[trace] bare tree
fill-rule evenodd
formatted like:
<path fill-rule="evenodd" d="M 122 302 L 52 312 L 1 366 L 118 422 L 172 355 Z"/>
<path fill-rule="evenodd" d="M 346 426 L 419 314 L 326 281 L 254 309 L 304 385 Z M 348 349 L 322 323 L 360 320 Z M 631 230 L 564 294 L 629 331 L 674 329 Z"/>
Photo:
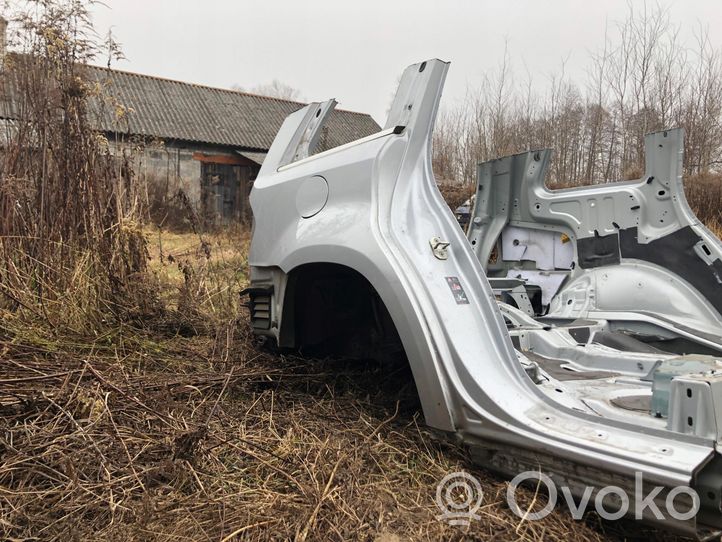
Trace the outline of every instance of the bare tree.
<path fill-rule="evenodd" d="M 232 85 L 232 89 L 238 91 L 245 92 L 292 101 L 304 101 L 300 91 L 281 81 L 274 78 L 270 83 L 258 85 L 248 89 L 239 85 Z"/>
<path fill-rule="evenodd" d="M 560 70 L 550 76 L 548 85 L 542 90 L 532 83 L 531 73 L 518 85 L 507 46 L 497 70 L 486 75 L 476 87 L 468 88 L 465 102 L 442 112 L 434 139 L 434 165 L 444 179 L 474 182 L 477 162 L 533 148 L 550 147 L 556 150 L 550 171 L 551 181 L 562 186 L 640 177 L 644 166 L 644 134 L 669 127 L 683 127 L 687 135 L 685 145 L 685 174 L 706 174 L 720 170 L 722 162 L 722 52 L 713 48 L 707 31 L 700 32 L 692 53 L 680 39 L 679 28 L 672 25 L 668 12 L 660 7 L 650 9 L 631 5 L 627 19 L 607 29 L 603 49 L 590 57 L 590 67 L 586 80 L 572 81 L 566 76 L 563 61 Z"/>

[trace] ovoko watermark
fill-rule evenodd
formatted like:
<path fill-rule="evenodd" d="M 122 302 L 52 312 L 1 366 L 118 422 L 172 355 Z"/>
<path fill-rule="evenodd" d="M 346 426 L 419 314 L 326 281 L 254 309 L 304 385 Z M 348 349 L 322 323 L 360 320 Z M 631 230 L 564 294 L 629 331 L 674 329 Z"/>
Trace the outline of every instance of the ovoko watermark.
<path fill-rule="evenodd" d="M 436 516 L 437 519 L 445 521 L 452 525 L 469 525 L 472 520 L 481 519 L 476 513 L 483 500 L 483 492 L 479 480 L 464 471 L 451 473 L 445 476 L 437 486 L 435 501 L 442 513 Z"/>
<path fill-rule="evenodd" d="M 506 493 L 507 504 L 513 513 L 523 519 L 530 521 L 541 520 L 550 514 L 559 500 L 560 492 L 574 519 L 580 520 L 592 504 L 595 511 L 604 519 L 613 521 L 629 515 L 640 521 L 646 515 L 650 515 L 660 520 L 670 517 L 680 521 L 685 521 L 695 517 L 700 507 L 700 500 L 696 491 L 690 487 L 682 486 L 675 487 L 668 492 L 662 505 L 658 500 L 659 494 L 665 489 L 661 485 L 645 489 L 642 472 L 635 473 L 635 482 L 634 493 L 631 497 L 624 488 L 612 485 L 599 488 L 586 486 L 576 502 L 569 487 L 565 486 L 558 487 L 550 477 L 538 471 L 525 471 L 516 476 L 508 485 Z M 474 476 L 466 472 L 461 471 L 448 474 L 437 485 L 435 500 L 437 506 L 441 512 L 436 518 L 452 525 L 470 525 L 471 521 L 479 519 L 477 512 L 482 505 L 483 495 L 481 484 Z M 545 486 L 548 497 L 548 501 L 541 510 L 532 511 L 522 509 L 517 500 L 517 488 L 526 481 Z M 676 498 L 685 494 L 688 498 L 684 508 L 675 502 Z M 610 501 L 615 502 L 612 507 Z"/>

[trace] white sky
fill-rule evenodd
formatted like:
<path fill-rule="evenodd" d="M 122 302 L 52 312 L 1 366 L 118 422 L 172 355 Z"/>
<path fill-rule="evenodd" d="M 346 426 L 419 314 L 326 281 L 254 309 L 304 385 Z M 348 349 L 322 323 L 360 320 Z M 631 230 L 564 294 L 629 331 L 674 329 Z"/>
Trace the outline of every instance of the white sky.
<path fill-rule="evenodd" d="M 407 64 L 434 57 L 452 62 L 444 95 L 444 104 L 451 105 L 463 98 L 468 84 L 473 86 L 485 71 L 494 69 L 503 58 L 505 40 L 519 79 L 529 70 L 535 82 L 545 84 L 547 74 L 559 71 L 563 58 L 570 78 L 583 79 L 590 52 L 603 47 L 605 28 L 625 19 L 630 5 L 624 0 L 359 0 L 104 0 L 106 4 L 94 7 L 95 28 L 103 36 L 110 26 L 128 59 L 114 64 L 119 69 L 226 88 L 236 84 L 248 88 L 278 79 L 300 90 L 308 102 L 336 97 L 342 108 L 370 113 L 382 125 L 397 79 Z M 673 22 L 680 26 L 681 36 L 691 45 L 701 25 L 710 27 L 715 46 L 722 44 L 722 38 L 717 31 L 722 23 L 722 2 L 718 0 L 662 0 L 660 4 L 669 9 Z M 629 0 L 639 10 L 645 4 Z"/>

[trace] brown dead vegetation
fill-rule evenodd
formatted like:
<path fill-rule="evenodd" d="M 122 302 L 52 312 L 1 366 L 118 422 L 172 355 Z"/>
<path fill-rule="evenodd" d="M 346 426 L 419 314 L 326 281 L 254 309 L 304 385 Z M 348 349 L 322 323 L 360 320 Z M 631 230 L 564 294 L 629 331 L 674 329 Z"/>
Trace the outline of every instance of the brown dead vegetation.
<path fill-rule="evenodd" d="M 541 522 L 521 521 L 505 505 L 506 482 L 472 465 L 463 449 L 425 429 L 408 366 L 331 359 L 310 360 L 263 351 L 253 342 L 237 293 L 246 283 L 248 230 L 172 234 L 144 224 L 143 191 L 124 156 L 113 155 L 88 124 L 87 97 L 103 90 L 87 88 L 78 67 L 96 48 L 87 37 L 87 15 L 82 3 L 44 0 L 19 20 L 26 63 L 16 82 L 27 110 L 22 122 L 9 128 L 1 178 L 0 333 L 0 535 L 3 540 L 349 540 L 629 540 L 660 536 L 635 523 L 603 523 L 591 512 L 579 523 L 561 508 Z M 484 499 L 479 520 L 462 529 L 436 519 L 435 486 L 448 472 L 471 471 L 483 483 Z M 543 499 L 530 488 L 519 492 L 522 506 L 538 506 Z M 468 198 L 467 189 L 453 193 L 454 205 Z"/>
<path fill-rule="evenodd" d="M 468 200 L 475 192 L 475 185 L 441 181 L 437 183 L 439 190 L 452 212 Z"/>
<path fill-rule="evenodd" d="M 1 535 L 3 539 L 84 540 L 556 540 L 602 541 L 648 536 L 650 532 L 625 523 L 613 525 L 599 522 L 593 514 L 577 523 L 561 508 L 542 522 L 522 522 L 505 505 L 506 483 L 473 466 L 462 449 L 424 429 L 408 367 L 338 360 L 309 360 L 263 353 L 255 348 L 243 319 L 193 337 L 150 335 L 131 328 L 117 329 L 95 338 L 63 336 L 49 340 L 46 330 L 13 329 L 13 321 L 3 321 L 4 370 L 0 388 L 2 447 L 0 458 Z M 479 519 L 464 529 L 436 520 L 435 486 L 447 472 L 470 470 L 483 483 L 484 499 Z M 523 507 L 532 503 L 535 491 L 524 489 L 519 497 Z"/>
<path fill-rule="evenodd" d="M 701 24 L 692 42 L 683 41 L 679 26 L 664 6 L 630 2 L 626 20 L 611 21 L 599 49 L 590 53 L 585 77 L 570 80 L 563 62 L 555 74 L 539 74 L 514 62 L 507 43 L 497 68 L 486 73 L 478 84 L 469 87 L 465 100 L 441 111 L 434 136 L 433 159 L 435 170 L 440 177 L 470 183 L 475 182 L 477 162 L 532 149 L 550 148 L 555 151 L 548 170 L 551 182 L 564 184 L 601 183 L 641 176 L 644 166 L 644 135 L 650 132 L 674 128 L 685 128 L 684 173 L 689 176 L 717 171 L 722 161 L 722 52 L 711 43 L 710 30 Z"/>

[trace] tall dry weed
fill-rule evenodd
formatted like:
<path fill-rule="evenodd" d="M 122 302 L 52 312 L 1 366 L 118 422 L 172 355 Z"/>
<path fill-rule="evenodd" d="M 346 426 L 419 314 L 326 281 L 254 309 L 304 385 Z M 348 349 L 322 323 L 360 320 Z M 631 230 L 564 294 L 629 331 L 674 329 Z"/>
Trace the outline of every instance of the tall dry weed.
<path fill-rule="evenodd" d="M 100 327 L 110 319 L 133 318 L 153 308 L 154 298 L 143 278 L 147 263 L 147 251 L 141 228 L 140 194 L 129 156 L 112 154 L 107 140 L 94 129 L 93 115 L 99 113 L 89 103 L 102 104 L 102 89 L 85 78 L 84 65 L 99 53 L 101 46 L 94 41 L 86 3 L 67 0 L 30 1 L 25 10 L 11 18 L 13 53 L 6 57 L 2 68 L 4 115 L 4 146 L 0 162 L 0 282 L 2 286 L 1 310 L 42 317 L 55 327 L 84 330 Z"/>

